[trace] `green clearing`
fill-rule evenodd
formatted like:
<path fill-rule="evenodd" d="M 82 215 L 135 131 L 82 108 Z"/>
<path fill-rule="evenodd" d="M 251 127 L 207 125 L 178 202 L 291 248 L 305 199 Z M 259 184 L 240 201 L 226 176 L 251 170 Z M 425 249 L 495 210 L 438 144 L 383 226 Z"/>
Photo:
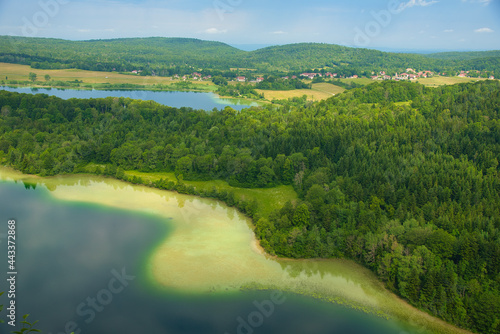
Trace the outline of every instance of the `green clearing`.
<path fill-rule="evenodd" d="M 263 216 L 268 217 L 271 212 L 281 209 L 286 202 L 290 201 L 293 203 L 299 198 L 292 186 L 282 185 L 271 188 L 242 188 L 230 186 L 227 182 L 222 180 L 200 181 L 192 181 L 182 180 L 188 186 L 192 186 L 199 191 L 206 191 L 215 188 L 220 191 L 233 192 L 237 200 L 245 200 L 256 201 L 258 206 L 258 210 Z M 177 182 L 177 179 L 173 173 L 169 172 L 143 172 L 130 170 L 125 172 L 125 176 L 142 178 L 145 184 L 155 182 L 161 179 L 168 181 Z M 95 173 L 96 168 L 104 169 L 106 165 L 90 163 L 83 168 L 82 172 Z"/>
<path fill-rule="evenodd" d="M 194 186 L 198 191 L 214 189 L 214 187 L 220 191 L 234 192 L 236 198 L 240 200 L 253 200 L 257 201 L 259 211 L 263 216 L 268 217 L 270 213 L 283 207 L 287 201 L 296 201 L 298 197 L 292 186 L 287 186 L 283 185 L 272 188 L 244 188 L 232 187 L 225 181 L 220 180 L 204 181 L 187 181 L 185 180 L 182 182 L 189 186 Z M 126 171 L 125 175 L 129 177 L 137 176 L 141 178 L 145 181 L 154 182 L 162 179 L 175 182 L 177 181 L 174 173 L 158 172 L 148 173 L 136 171 Z"/>

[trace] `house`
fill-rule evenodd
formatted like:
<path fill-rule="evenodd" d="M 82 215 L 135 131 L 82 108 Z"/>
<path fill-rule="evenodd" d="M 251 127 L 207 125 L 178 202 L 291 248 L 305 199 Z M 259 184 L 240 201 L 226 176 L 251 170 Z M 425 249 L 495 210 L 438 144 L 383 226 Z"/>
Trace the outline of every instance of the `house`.
<path fill-rule="evenodd" d="M 460 77 L 466 77 L 466 74 L 465 73 L 461 73 L 457 76 Z"/>
<path fill-rule="evenodd" d="M 383 78 L 383 80 L 390 80 L 391 78 L 392 77 L 388 75 L 384 75 Z"/>
<path fill-rule="evenodd" d="M 256 80 L 257 83 L 264 81 L 264 78 L 262 77 L 257 77 Z"/>
<path fill-rule="evenodd" d="M 380 74 L 381 75 L 386 75 L 386 72 L 385 71 L 381 71 Z"/>
<path fill-rule="evenodd" d="M 418 76 L 414 74 L 409 74 L 409 76 L 408 76 L 410 80 L 414 80 L 418 78 Z"/>
<path fill-rule="evenodd" d="M 313 80 L 311 79 L 315 79 L 313 78 L 318 75 L 319 76 L 321 76 L 321 74 L 315 73 L 302 73 L 301 76 L 308 77 L 306 78 Z"/>
<path fill-rule="evenodd" d="M 494 76 L 490 76 L 489 78 L 490 80 L 494 80 L 496 78 Z"/>
<path fill-rule="evenodd" d="M 287 76 L 284 77 L 282 77 L 282 79 L 287 80 L 290 78 Z"/>
<path fill-rule="evenodd" d="M 293 75 L 292 78 L 293 79 L 297 79 L 297 76 Z"/>
<path fill-rule="evenodd" d="M 376 76 L 371 76 L 372 80 L 376 80 L 380 78 L 379 77 L 375 75 Z"/>
<path fill-rule="evenodd" d="M 399 74 L 399 76 L 396 72 L 395 79 L 398 80 L 405 80 L 409 79 L 409 74 L 405 73 Z"/>
<path fill-rule="evenodd" d="M 407 68 L 406 71 L 407 72 L 417 73 L 416 72 L 415 70 L 411 68 Z"/>
<path fill-rule="evenodd" d="M 133 70 L 132 73 L 134 74 L 138 74 L 138 71 L 137 70 Z"/>
<path fill-rule="evenodd" d="M 244 82 L 246 81 L 246 77 L 242 76 L 239 76 L 235 79 L 239 82 Z"/>

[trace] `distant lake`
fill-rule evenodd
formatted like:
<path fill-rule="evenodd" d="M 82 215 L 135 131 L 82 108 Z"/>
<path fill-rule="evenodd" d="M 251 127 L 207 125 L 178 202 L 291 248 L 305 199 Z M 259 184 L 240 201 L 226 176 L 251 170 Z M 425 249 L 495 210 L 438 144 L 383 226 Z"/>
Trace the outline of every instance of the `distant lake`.
<path fill-rule="evenodd" d="M 250 106 L 258 106 L 255 102 L 251 103 L 242 99 L 224 99 L 220 98 L 214 93 L 189 92 L 167 91 L 126 90 L 86 90 L 47 88 L 14 87 L 0 86 L 0 89 L 12 92 L 35 94 L 45 94 L 58 97 L 64 99 L 77 98 L 81 99 L 115 97 L 122 97 L 143 100 L 152 100 L 161 104 L 176 108 L 189 107 L 194 109 L 213 110 L 214 108 L 221 109 L 228 106 L 236 110 L 241 110 Z"/>

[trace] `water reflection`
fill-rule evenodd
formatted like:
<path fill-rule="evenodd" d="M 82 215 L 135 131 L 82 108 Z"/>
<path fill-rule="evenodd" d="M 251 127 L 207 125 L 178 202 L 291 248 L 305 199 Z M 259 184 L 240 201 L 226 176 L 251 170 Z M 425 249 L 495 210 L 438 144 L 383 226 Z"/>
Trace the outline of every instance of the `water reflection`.
<path fill-rule="evenodd" d="M 258 106 L 258 103 L 239 99 L 221 99 L 213 93 L 166 91 L 127 90 L 86 90 L 64 89 L 36 88 L 24 87 L 16 87 L 0 86 L 0 89 L 13 92 L 36 94 L 46 94 L 64 99 L 77 98 L 84 99 L 95 98 L 118 97 L 137 99 L 147 101 L 151 100 L 159 103 L 165 105 L 178 108 L 186 108 L 201 109 L 211 111 L 214 109 L 222 109 L 227 106 L 237 110 L 241 110 L 253 106 Z"/>
<path fill-rule="evenodd" d="M 0 178 L 22 180 L 24 185 L 29 184 L 31 189 L 38 183 L 38 188 L 50 189 L 50 198 L 54 197 L 60 200 L 99 204 L 141 212 L 153 213 L 161 219 L 162 226 L 168 228 L 168 237 L 159 239 L 144 265 L 136 270 L 153 288 L 170 293 L 199 293 L 236 291 L 246 287 L 261 289 L 278 289 L 342 304 L 365 311 L 392 317 L 426 326 L 432 318 L 402 302 L 384 289 L 371 272 L 349 261 L 343 260 L 293 260 L 272 258 L 259 251 L 247 218 L 234 209 L 229 208 L 214 200 L 202 199 L 140 186 L 132 186 L 115 180 L 92 176 L 74 176 L 47 178 L 31 178 L 6 169 L 0 169 Z M 58 246 L 70 249 L 76 247 L 76 256 L 71 259 L 85 270 L 93 270 L 109 262 L 118 263 L 133 251 L 137 261 L 143 245 L 132 242 L 122 251 L 116 249 L 116 239 L 140 241 L 144 236 L 137 232 L 137 226 L 128 226 L 122 222 L 111 219 L 111 225 L 96 226 L 89 230 L 88 224 L 74 217 L 65 216 L 58 213 L 54 220 L 61 222 L 57 227 L 57 231 L 68 234 Z M 61 255 L 61 249 L 54 246 L 46 248 L 43 258 L 56 259 L 49 264 L 59 263 L 61 275 L 72 275 L 61 271 L 66 266 L 72 267 Z M 54 242 L 52 234 L 43 231 L 39 225 L 40 230 L 34 229 L 39 236 L 38 243 L 33 244 L 33 251 Z M 44 211 L 44 205 L 33 204 L 33 213 L 26 221 L 36 221 L 36 215 Z M 92 242 L 92 247 L 85 249 L 84 244 L 70 241 L 76 238 Z M 442 332 L 454 332 L 445 325 L 434 322 L 431 326 L 438 326 Z M 82 283 L 77 277 L 65 276 Z M 36 262 L 30 262 L 34 269 L 38 266 Z M 159 237 L 159 233 L 154 233 L 154 237 Z M 66 224 L 72 222 L 71 228 Z"/>

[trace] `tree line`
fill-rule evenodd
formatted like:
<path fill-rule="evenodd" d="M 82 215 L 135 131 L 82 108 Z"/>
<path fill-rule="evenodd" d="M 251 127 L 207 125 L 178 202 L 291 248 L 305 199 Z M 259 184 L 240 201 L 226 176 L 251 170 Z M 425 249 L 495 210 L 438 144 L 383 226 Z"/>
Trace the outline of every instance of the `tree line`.
<path fill-rule="evenodd" d="M 204 75 L 222 71 L 226 75 L 242 75 L 250 69 L 266 74 L 298 74 L 309 69 L 326 69 L 347 77 L 355 75 L 367 77 L 382 71 L 389 73 L 400 73 L 410 67 L 418 70 L 452 74 L 462 70 L 477 70 L 500 78 L 500 58 L 497 52 L 481 52 L 445 55 L 439 54 L 426 56 L 415 54 L 392 53 L 320 43 L 303 43 L 269 47 L 249 52 L 243 51 L 223 43 L 184 38 L 132 38 L 105 40 L 73 41 L 53 39 L 0 36 L 0 62 L 14 63 L 28 65 L 35 69 L 59 69 L 76 68 L 81 70 L 128 72 L 140 70 L 141 75 L 171 76 L 189 74 L 202 70 Z"/>

